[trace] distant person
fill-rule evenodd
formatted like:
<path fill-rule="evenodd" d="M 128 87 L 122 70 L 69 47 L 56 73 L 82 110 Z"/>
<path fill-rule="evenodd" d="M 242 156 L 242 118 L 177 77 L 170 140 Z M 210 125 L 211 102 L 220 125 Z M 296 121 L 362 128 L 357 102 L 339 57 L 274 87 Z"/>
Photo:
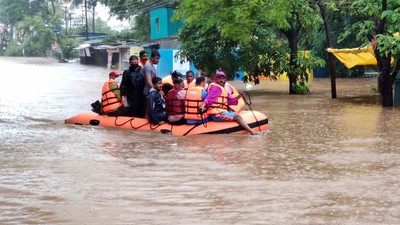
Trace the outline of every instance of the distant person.
<path fill-rule="evenodd" d="M 152 80 L 152 85 L 153 87 L 151 88 L 147 97 L 148 111 L 149 118 L 150 122 L 154 124 L 159 125 L 165 124 L 165 121 L 167 121 L 166 108 L 165 100 L 164 99 L 161 91 L 162 87 L 162 79 L 159 77 L 153 77 Z"/>
<path fill-rule="evenodd" d="M 130 116 L 144 118 L 145 116 L 146 102 L 146 98 L 143 92 L 145 85 L 145 81 L 144 76 L 140 73 L 141 69 L 139 63 L 138 56 L 132 55 L 129 59 L 129 63 L 130 65 L 129 69 L 123 72 L 123 77 L 120 88 L 122 96 L 126 96 L 126 100 L 130 107 L 131 111 Z"/>
<path fill-rule="evenodd" d="M 205 83 L 204 88 L 206 90 L 208 90 L 208 87 L 211 82 L 212 82 L 211 77 L 209 73 L 205 71 L 204 71 L 202 72 L 201 73 L 201 77 L 202 75 L 205 79 Z"/>
<path fill-rule="evenodd" d="M 150 89 L 153 87 L 152 82 L 152 78 L 156 77 L 156 70 L 155 65 L 157 65 L 159 63 L 161 55 L 160 54 L 157 50 L 151 53 L 151 57 L 149 63 L 148 63 L 141 69 L 141 73 L 145 79 L 145 85 L 143 93 L 146 97 L 148 94 Z"/>
<path fill-rule="evenodd" d="M 209 114 L 212 120 L 219 122 L 232 121 L 234 120 L 238 122 L 242 128 L 246 130 L 253 135 L 257 134 L 257 132 L 253 131 L 239 114 L 229 110 L 229 105 L 238 105 L 238 96 L 243 97 L 243 94 L 240 94 L 235 98 L 230 95 L 224 87 L 226 80 L 226 76 L 224 72 L 220 71 L 216 73 L 214 82 L 210 84 L 210 85 L 207 97 L 205 99 L 203 105 L 199 109 L 200 112 L 204 112 L 206 109 Z"/>
<path fill-rule="evenodd" d="M 148 63 L 148 52 L 144 50 L 142 50 L 141 52 L 140 50 L 139 57 L 140 57 L 139 64 L 142 68 L 143 67 Z"/>
<path fill-rule="evenodd" d="M 184 118 L 186 119 L 187 124 L 199 124 L 210 121 L 209 120 L 209 116 L 207 112 L 201 113 L 199 111 L 199 107 L 203 106 L 203 102 L 207 95 L 207 91 L 204 89 L 205 81 L 205 77 L 199 76 L 201 77 L 197 77 L 195 82 L 196 86 L 188 89 L 186 94 L 185 109 L 185 114 Z"/>
<path fill-rule="evenodd" d="M 195 79 L 194 72 L 190 70 L 186 72 L 186 80 L 184 82 L 184 88 L 187 89 L 190 87 L 195 87 L 195 84 L 194 77 Z"/>
<path fill-rule="evenodd" d="M 115 79 L 121 75 L 117 72 L 114 71 L 109 73 L 109 81 L 105 82 L 102 89 L 101 111 L 102 115 L 115 116 L 125 116 L 129 114 L 129 108 L 125 107 L 123 107 L 122 99 L 118 85 Z"/>
<path fill-rule="evenodd" d="M 166 112 L 168 117 L 168 121 L 172 124 L 178 125 L 181 124 L 185 124 L 186 120 L 184 119 L 185 111 L 185 104 L 184 106 L 186 95 L 186 91 L 184 88 L 184 82 L 181 76 L 174 76 L 173 78 L 173 82 L 174 86 L 166 95 Z"/>

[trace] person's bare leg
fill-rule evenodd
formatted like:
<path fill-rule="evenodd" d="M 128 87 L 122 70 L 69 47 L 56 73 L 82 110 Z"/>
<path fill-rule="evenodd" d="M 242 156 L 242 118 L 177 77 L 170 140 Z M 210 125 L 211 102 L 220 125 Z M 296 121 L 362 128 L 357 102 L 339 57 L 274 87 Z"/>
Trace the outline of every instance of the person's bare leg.
<path fill-rule="evenodd" d="M 234 121 L 235 119 L 242 127 L 243 128 L 248 131 L 251 135 L 253 135 L 258 134 L 250 128 L 244 120 L 239 114 L 235 113 L 234 117 Z"/>

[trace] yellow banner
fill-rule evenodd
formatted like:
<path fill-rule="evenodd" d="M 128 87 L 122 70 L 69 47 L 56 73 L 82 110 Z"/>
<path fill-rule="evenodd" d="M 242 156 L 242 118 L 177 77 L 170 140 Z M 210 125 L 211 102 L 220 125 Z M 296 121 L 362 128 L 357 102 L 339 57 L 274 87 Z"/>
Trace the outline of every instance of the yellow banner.
<path fill-rule="evenodd" d="M 342 49 L 336 49 L 328 48 L 327 51 L 331 53 L 341 62 L 349 69 L 355 66 L 359 66 L 360 65 L 364 66 L 369 65 L 377 65 L 377 62 L 371 45 L 362 48 Z"/>

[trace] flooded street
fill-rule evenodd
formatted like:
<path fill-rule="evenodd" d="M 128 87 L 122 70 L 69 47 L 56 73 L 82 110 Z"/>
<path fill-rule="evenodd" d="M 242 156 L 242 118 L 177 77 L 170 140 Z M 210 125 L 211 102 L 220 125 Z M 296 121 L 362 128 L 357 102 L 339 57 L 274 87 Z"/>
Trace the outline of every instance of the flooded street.
<path fill-rule="evenodd" d="M 165 225 L 188 224 L 341 224 L 364 225 L 400 224 L 400 108 L 382 108 L 378 103 L 378 96 L 369 92 L 371 86 L 376 86 L 376 79 L 337 79 L 338 99 L 330 99 L 330 79 L 315 79 L 311 81 L 311 94 L 303 96 L 288 96 L 288 83 L 265 81 L 251 92 L 252 109 L 267 114 L 269 119 L 269 132 L 262 136 L 238 135 L 206 135 L 179 137 L 158 133 L 88 126 L 66 125 L 63 120 L 81 112 L 89 112 L 91 103 L 100 98 L 102 85 L 108 78 L 109 70 L 75 63 L 59 63 L 50 59 L 28 58 L 0 58 L 2 86 L 0 96 L 0 224 L 161 224 Z M 234 81 L 235 86 L 244 90 L 245 84 Z"/>

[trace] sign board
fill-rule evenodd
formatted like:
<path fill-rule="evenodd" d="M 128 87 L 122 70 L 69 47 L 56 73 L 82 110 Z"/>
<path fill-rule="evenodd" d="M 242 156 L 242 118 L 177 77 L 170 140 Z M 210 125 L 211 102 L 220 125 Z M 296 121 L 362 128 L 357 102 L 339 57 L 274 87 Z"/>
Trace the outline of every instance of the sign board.
<path fill-rule="evenodd" d="M 133 46 L 134 47 L 130 47 L 130 55 L 134 55 L 138 57 L 139 57 L 139 55 L 140 51 L 145 50 L 141 47 Z"/>
<path fill-rule="evenodd" d="M 177 57 L 177 54 L 179 50 L 173 50 L 173 71 L 177 71 L 183 74 L 185 74 L 189 69 L 190 71 L 190 63 L 186 59 L 181 62 L 181 58 Z"/>
<path fill-rule="evenodd" d="M 90 50 L 89 48 L 85 48 L 86 57 L 91 57 Z"/>

